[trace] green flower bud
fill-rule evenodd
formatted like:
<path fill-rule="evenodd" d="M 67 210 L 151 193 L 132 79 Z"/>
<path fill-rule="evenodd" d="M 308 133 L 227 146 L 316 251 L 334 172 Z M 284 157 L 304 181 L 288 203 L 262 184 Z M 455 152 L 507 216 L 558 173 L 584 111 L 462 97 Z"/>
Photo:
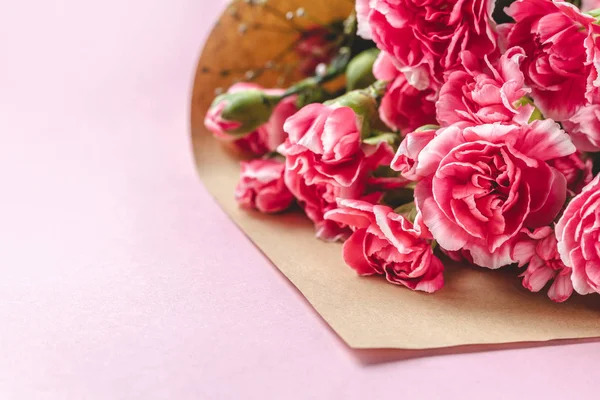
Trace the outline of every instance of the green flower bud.
<path fill-rule="evenodd" d="M 218 119 L 218 123 L 225 128 L 226 134 L 236 137 L 241 137 L 256 130 L 260 126 L 268 122 L 275 107 L 281 101 L 281 96 L 269 95 L 260 90 L 252 89 L 239 91 L 231 93 L 226 93 L 219 96 L 214 100 L 209 111 L 209 115 L 214 113 L 214 119 Z"/>
<path fill-rule="evenodd" d="M 362 52 L 353 58 L 348 64 L 346 72 L 347 90 L 349 91 L 366 88 L 375 82 L 376 80 L 372 72 L 373 66 L 380 52 L 378 49 L 374 48 Z"/>
<path fill-rule="evenodd" d="M 357 125 L 360 129 L 362 138 L 364 139 L 371 136 L 371 121 L 378 117 L 377 108 L 377 103 L 376 98 L 372 96 L 370 92 L 365 90 L 358 90 L 349 92 L 342 96 L 324 103 L 325 105 L 329 105 L 343 107 L 349 107 L 353 109 L 357 116 Z"/>

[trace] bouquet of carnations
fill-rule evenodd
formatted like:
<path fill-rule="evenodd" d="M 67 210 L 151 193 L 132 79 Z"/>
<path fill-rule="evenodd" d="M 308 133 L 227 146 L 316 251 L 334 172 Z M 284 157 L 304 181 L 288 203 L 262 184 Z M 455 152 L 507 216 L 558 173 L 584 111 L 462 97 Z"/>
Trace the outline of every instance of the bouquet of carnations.
<path fill-rule="evenodd" d="M 551 0 L 524 0 L 497 2 L 490 0 L 356 0 L 355 12 L 342 22 L 316 26 L 300 33 L 293 49 L 300 60 L 296 72 L 305 76 L 287 88 L 266 89 L 256 84 L 254 72 L 216 97 L 206 116 L 205 125 L 216 136 L 254 157 L 241 163 L 241 175 L 235 196 L 240 206 L 266 213 L 280 213 L 298 205 L 314 223 L 319 240 L 344 241 L 343 258 L 359 275 L 382 275 L 391 283 L 424 292 L 434 292 L 444 285 L 444 258 L 492 270 L 514 264 L 520 266 L 523 286 L 534 293 L 547 287 L 550 299 L 562 303 L 575 291 L 580 294 L 600 293 L 600 175 L 593 176 L 600 164 L 600 29 L 594 4 L 579 5 Z M 305 14 L 301 8 L 284 16 L 290 21 Z M 265 6 L 266 0 L 249 0 L 255 7 Z"/>

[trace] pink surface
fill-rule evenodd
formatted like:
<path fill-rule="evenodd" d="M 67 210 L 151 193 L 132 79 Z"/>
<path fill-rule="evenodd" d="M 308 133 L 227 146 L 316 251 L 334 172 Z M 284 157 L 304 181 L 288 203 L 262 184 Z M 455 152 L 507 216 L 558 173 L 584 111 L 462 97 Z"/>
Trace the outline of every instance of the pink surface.
<path fill-rule="evenodd" d="M 334 398 L 453 398 L 534 398 L 596 397 L 600 343 L 594 343 L 420 358 L 369 364 L 345 346 L 302 298 L 216 206 L 195 175 L 188 136 L 188 101 L 195 64 L 204 36 L 225 1 L 185 0 L 109 0 L 101 2 L 74 0 L 0 1 L 3 5 L 0 20 L 0 248 L 0 399 L 95 399 Z"/>

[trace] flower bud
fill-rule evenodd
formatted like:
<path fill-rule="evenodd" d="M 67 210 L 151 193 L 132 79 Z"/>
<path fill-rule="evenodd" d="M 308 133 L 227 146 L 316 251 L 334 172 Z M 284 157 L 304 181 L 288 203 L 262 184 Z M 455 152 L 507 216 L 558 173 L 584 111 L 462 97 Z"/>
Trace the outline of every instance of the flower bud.
<path fill-rule="evenodd" d="M 268 121 L 275 107 L 281 101 L 281 96 L 268 94 L 258 89 L 249 89 L 245 90 L 240 90 L 230 91 L 217 97 L 213 102 L 205 118 L 205 125 L 218 136 L 222 138 L 235 139 L 242 137 L 252 132 Z"/>
<path fill-rule="evenodd" d="M 349 62 L 346 72 L 347 91 L 351 91 L 357 89 L 362 89 L 367 87 L 374 83 L 376 80 L 372 72 L 374 63 L 379 54 L 379 49 L 373 48 L 362 52 L 356 56 Z"/>
<path fill-rule="evenodd" d="M 356 90 L 347 93 L 342 96 L 324 103 L 326 105 L 330 105 L 334 107 L 349 107 L 354 111 L 357 117 L 357 125 L 361 132 L 361 137 L 365 139 L 371 136 L 372 121 L 377 117 L 377 102 L 375 97 L 367 90 Z"/>

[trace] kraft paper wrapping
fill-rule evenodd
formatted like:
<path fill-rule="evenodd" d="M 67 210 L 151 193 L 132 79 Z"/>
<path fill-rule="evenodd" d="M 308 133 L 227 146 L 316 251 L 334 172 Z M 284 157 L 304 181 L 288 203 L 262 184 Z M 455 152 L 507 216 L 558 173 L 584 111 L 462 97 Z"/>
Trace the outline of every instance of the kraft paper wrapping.
<path fill-rule="evenodd" d="M 475 344 L 492 344 L 600 337 L 600 296 L 575 297 L 563 304 L 552 303 L 543 293 L 533 294 L 523 288 L 515 268 L 498 271 L 455 265 L 444 259 L 447 268 L 445 288 L 434 294 L 419 293 L 387 283 L 383 278 L 359 278 L 341 259 L 341 244 L 325 243 L 315 239 L 313 225 L 299 212 L 270 216 L 242 210 L 237 207 L 233 194 L 238 179 L 240 155 L 213 138 L 203 125 L 204 115 L 219 86 L 225 89 L 237 78 L 243 78 L 245 72 L 266 63 L 274 58 L 293 66 L 293 55 L 280 52 L 296 38 L 295 30 L 281 15 L 302 6 L 306 12 L 305 18 L 295 18 L 294 24 L 305 27 L 317 20 L 322 22 L 346 16 L 353 6 L 352 0 L 317 2 L 294 0 L 268 0 L 269 10 L 242 1 L 232 3 L 216 25 L 207 42 L 200 60 L 193 94 L 192 115 L 193 142 L 199 175 L 207 188 L 230 217 L 298 289 L 322 317 L 349 346 L 356 348 L 428 349 Z M 278 80 L 295 78 L 284 67 L 261 74 L 257 81 L 266 86 L 275 86 Z M 224 68 L 231 72 L 220 73 Z"/>

